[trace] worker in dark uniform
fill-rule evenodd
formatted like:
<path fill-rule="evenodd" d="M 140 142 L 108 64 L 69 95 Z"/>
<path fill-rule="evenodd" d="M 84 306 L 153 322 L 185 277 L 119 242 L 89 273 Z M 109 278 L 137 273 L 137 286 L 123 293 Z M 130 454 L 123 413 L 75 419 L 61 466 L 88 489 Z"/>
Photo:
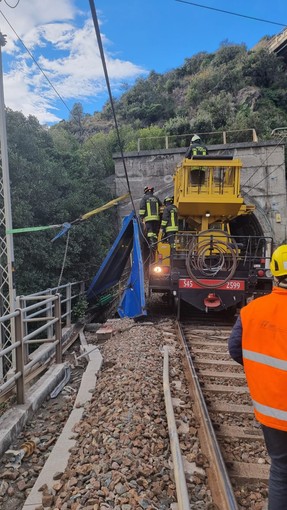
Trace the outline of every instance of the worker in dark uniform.
<path fill-rule="evenodd" d="M 201 140 L 199 136 L 195 134 L 191 139 L 191 143 L 185 155 L 185 159 L 192 159 L 193 156 L 199 155 L 204 156 L 208 154 L 208 150 L 206 146 L 202 144 Z M 205 180 L 205 171 L 201 168 L 192 168 L 190 174 L 190 181 L 191 185 L 196 185 L 200 186 L 204 184 Z"/>
<path fill-rule="evenodd" d="M 192 138 L 191 141 L 190 145 L 187 151 L 186 150 L 185 158 L 190 159 L 195 155 L 206 155 L 208 154 L 208 150 L 206 146 L 202 144 L 201 140 L 199 136 L 195 134 Z"/>
<path fill-rule="evenodd" d="M 175 248 L 175 235 L 178 230 L 178 212 L 177 208 L 174 204 L 174 196 L 167 196 L 164 200 L 165 207 L 163 212 L 161 224 L 162 242 L 166 242 L 169 243 L 171 248 Z"/>
<path fill-rule="evenodd" d="M 154 196 L 154 188 L 150 186 L 146 186 L 144 189 L 144 195 L 140 202 L 140 206 L 139 215 L 142 221 L 144 221 L 147 236 L 150 246 L 154 250 L 152 251 L 156 250 L 158 233 L 159 233 L 160 223 L 160 208 L 162 204 L 158 197 Z"/>

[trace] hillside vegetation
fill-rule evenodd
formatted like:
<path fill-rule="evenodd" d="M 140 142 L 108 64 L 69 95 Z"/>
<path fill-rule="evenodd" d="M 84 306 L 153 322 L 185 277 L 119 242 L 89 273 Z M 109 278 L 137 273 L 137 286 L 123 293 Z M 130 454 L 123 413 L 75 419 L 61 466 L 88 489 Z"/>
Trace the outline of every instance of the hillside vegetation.
<path fill-rule="evenodd" d="M 137 138 L 188 133 L 255 128 L 260 140 L 269 139 L 272 129 L 287 125 L 287 75 L 284 61 L 262 48 L 257 51 L 248 51 L 244 45 L 223 44 L 217 52 L 211 54 L 203 52 L 185 60 L 181 67 L 160 75 L 152 71 L 146 79 L 138 79 L 134 86 L 124 92 L 115 102 L 118 123 L 120 127 L 122 146 L 125 151 L 137 149 Z M 7 121 L 13 216 L 13 228 L 71 222 L 86 212 L 99 206 L 113 198 L 114 194 L 111 178 L 114 172 L 112 154 L 119 151 L 110 104 L 106 104 L 101 112 L 85 115 L 81 103 L 75 103 L 69 121 L 62 121 L 49 129 L 42 127 L 34 117 L 25 118 L 21 113 L 8 110 Z M 51 239 L 57 231 L 46 231 L 37 233 L 14 235 L 17 294 L 31 292 L 56 285 L 61 269 L 66 240 L 65 236 L 52 244 Z M 91 278 L 100 265 L 114 238 L 117 227 L 114 210 L 110 210 L 74 227 L 71 231 L 68 253 L 62 282 Z"/>
<path fill-rule="evenodd" d="M 247 51 L 245 45 L 234 45 L 225 43 L 214 53 L 201 53 L 186 59 L 183 66 L 163 74 L 158 74 L 152 71 L 146 79 L 141 78 L 118 99 L 114 100 L 118 121 L 123 130 L 122 136 L 125 148 L 129 148 L 134 137 L 141 136 L 149 136 L 150 129 L 165 134 L 180 134 L 192 132 L 208 132 L 224 130 L 255 128 L 260 139 L 269 138 L 272 130 L 287 123 L 287 66 L 282 59 L 262 48 L 256 51 Z M 91 116 L 82 114 L 81 122 L 82 132 L 77 125 L 77 116 L 67 123 L 60 123 L 66 129 L 75 135 L 78 139 L 88 137 L 99 131 L 109 132 L 113 123 L 110 104 L 106 103 L 102 112 L 98 112 Z"/>

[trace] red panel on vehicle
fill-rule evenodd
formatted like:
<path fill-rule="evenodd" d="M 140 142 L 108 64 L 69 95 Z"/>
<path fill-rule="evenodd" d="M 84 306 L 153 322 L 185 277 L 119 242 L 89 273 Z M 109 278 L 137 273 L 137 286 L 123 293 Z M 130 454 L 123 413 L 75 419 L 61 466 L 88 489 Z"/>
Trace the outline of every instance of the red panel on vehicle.
<path fill-rule="evenodd" d="M 222 290 L 241 291 L 245 289 L 245 281 L 243 280 L 231 280 L 221 285 L 223 286 L 216 287 L 217 289 Z M 182 279 L 179 279 L 179 288 L 184 289 L 201 289 L 204 287 L 202 287 L 190 279 L 186 278 Z M 217 285 L 221 282 L 223 282 L 223 280 L 219 280 L 201 279 L 199 281 L 211 288 L 213 287 L 213 284 Z"/>

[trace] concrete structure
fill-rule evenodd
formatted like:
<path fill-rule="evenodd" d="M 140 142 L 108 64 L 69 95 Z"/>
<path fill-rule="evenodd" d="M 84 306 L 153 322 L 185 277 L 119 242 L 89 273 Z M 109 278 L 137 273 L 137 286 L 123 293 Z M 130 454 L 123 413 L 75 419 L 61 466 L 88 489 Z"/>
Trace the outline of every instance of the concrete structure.
<path fill-rule="evenodd" d="M 247 204 L 254 204 L 256 208 L 255 214 L 262 228 L 263 235 L 272 236 L 277 245 L 287 241 L 286 175 L 284 149 L 284 144 L 273 141 L 267 142 L 248 142 L 233 144 L 208 146 L 210 154 L 233 154 L 234 158 L 242 159 L 243 165 L 241 180 L 241 191 Z M 183 159 L 186 148 L 175 148 L 125 153 L 125 160 L 133 199 L 138 213 L 140 199 L 143 195 L 143 190 L 146 185 L 154 186 L 156 194 L 162 199 L 173 191 L 173 176 L 176 166 Z M 123 164 L 120 155 L 114 154 L 116 194 L 120 196 L 127 192 L 127 186 Z M 119 206 L 119 214 L 121 218 L 131 212 L 132 208 L 131 203 Z"/>
<path fill-rule="evenodd" d="M 274 36 L 268 41 L 267 46 L 269 51 L 274 53 L 279 56 L 282 56 L 284 59 L 286 63 L 287 61 L 287 29 L 284 29 L 284 30 Z"/>
<path fill-rule="evenodd" d="M 101 368 L 103 360 L 102 356 L 98 348 L 91 344 L 86 344 L 85 349 L 89 362 L 82 378 L 81 383 L 74 405 L 73 409 L 54 447 L 38 477 L 21 510 L 36 510 L 41 506 L 43 493 L 40 488 L 47 484 L 48 489 L 47 492 L 49 495 L 55 482 L 54 475 L 65 470 L 70 456 L 70 449 L 76 445 L 76 439 L 73 433 L 73 428 L 83 417 L 85 404 L 91 400 L 97 379 L 97 375 Z"/>

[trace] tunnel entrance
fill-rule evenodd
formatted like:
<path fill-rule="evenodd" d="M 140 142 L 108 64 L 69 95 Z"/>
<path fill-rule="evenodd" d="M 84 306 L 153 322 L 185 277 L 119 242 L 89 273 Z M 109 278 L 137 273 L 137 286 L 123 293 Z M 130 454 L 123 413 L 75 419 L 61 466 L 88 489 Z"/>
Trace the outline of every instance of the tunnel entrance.
<path fill-rule="evenodd" d="M 254 213 L 244 216 L 239 216 L 234 219 L 230 222 L 230 232 L 233 237 L 239 236 L 257 236 L 259 237 L 264 235 L 262 228 L 259 222 Z"/>

